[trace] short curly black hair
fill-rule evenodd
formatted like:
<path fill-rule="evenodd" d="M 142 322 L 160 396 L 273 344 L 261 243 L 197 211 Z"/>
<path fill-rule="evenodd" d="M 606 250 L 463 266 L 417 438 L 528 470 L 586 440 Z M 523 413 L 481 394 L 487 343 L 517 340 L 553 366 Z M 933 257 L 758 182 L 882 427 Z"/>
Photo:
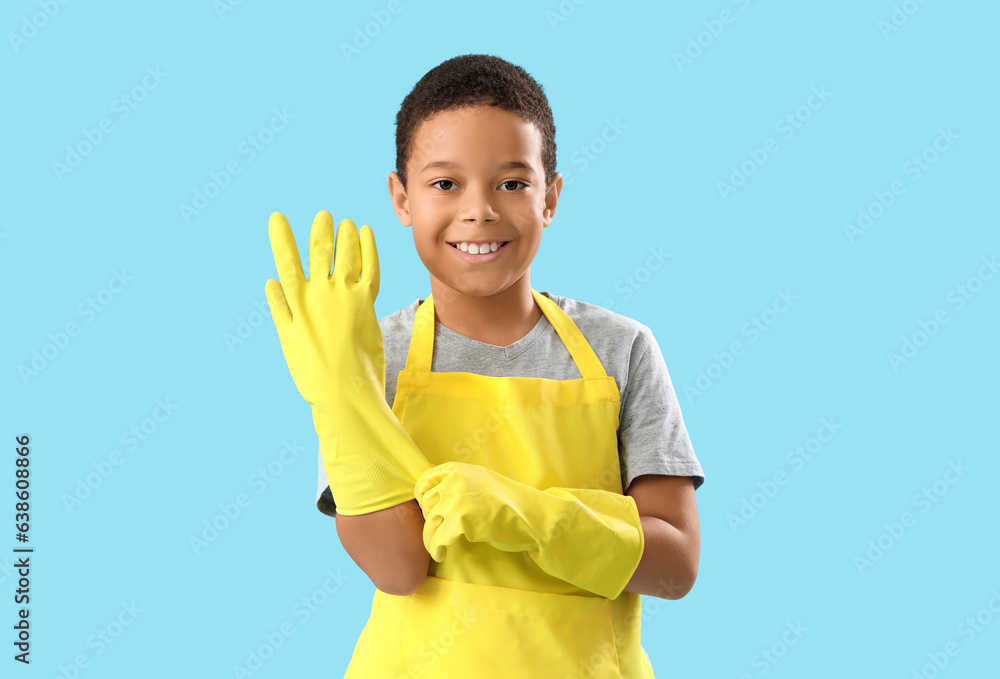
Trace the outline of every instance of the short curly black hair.
<path fill-rule="evenodd" d="M 552 112 L 542 86 L 522 68 L 497 56 L 481 54 L 468 54 L 454 57 L 443 62 L 426 73 L 404 99 L 396 117 L 396 170 L 405 191 L 407 185 L 406 164 L 411 156 L 414 137 L 420 124 L 440 111 L 479 105 L 491 105 L 516 113 L 536 126 L 542 137 L 542 156 L 546 186 L 550 185 L 555 175 L 556 159 L 555 127 Z"/>

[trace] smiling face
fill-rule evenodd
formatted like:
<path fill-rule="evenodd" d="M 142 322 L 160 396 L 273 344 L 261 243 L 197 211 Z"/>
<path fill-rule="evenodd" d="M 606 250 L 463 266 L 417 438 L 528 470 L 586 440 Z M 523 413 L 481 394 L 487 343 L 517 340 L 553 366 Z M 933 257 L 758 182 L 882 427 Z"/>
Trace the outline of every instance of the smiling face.
<path fill-rule="evenodd" d="M 403 225 L 412 227 L 417 254 L 431 275 L 432 291 L 452 292 L 459 297 L 487 298 L 515 287 L 528 288 L 530 265 L 539 247 L 543 228 L 551 222 L 562 185 L 562 176 L 557 172 L 549 188 L 545 186 L 541 134 L 534 125 L 510 111 L 493 106 L 479 106 L 441 111 L 422 123 L 413 138 L 413 147 L 406 167 L 408 187 L 404 190 L 396 172 L 390 173 L 389 186 L 395 211 Z M 460 247 L 463 242 L 470 244 L 464 252 Z M 488 254 L 472 254 L 479 249 Z"/>

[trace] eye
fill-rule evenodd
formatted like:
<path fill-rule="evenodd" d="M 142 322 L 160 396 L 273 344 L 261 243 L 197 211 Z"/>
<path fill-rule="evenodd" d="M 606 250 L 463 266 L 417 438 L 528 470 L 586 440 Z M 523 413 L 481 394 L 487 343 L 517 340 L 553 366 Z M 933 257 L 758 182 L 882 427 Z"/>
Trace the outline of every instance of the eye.
<path fill-rule="evenodd" d="M 521 184 L 525 186 L 527 186 L 527 184 L 521 181 L 517 180 L 508 180 L 501 184 L 501 186 L 505 186 L 509 184 Z M 514 189 L 510 189 L 511 191 L 516 190 L 516 188 Z"/>
<path fill-rule="evenodd" d="M 439 181 L 432 183 L 431 186 L 434 187 L 438 185 L 436 184 L 452 184 L 454 183 L 450 180 L 439 180 Z M 446 191 L 449 189 L 440 189 Z"/>

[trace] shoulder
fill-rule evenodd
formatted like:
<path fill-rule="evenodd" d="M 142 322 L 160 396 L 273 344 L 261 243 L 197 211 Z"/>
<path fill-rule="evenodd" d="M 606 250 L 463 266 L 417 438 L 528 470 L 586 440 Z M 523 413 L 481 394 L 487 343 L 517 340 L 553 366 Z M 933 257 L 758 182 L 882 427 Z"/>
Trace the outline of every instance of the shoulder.
<path fill-rule="evenodd" d="M 661 375 L 665 372 L 662 356 L 651 329 L 639 321 L 600 306 L 547 292 L 541 292 L 551 299 L 573 320 L 603 365 L 607 374 L 614 377 L 623 397 L 623 408 L 628 393 L 633 390 L 635 382 Z"/>
<path fill-rule="evenodd" d="M 619 352 L 627 349 L 629 353 L 639 356 L 655 341 L 651 329 L 639 321 L 597 305 L 544 291 L 539 291 L 556 303 L 574 322 L 588 341 L 600 355 L 600 347 Z"/>
<path fill-rule="evenodd" d="M 387 380 L 391 375 L 390 383 L 394 385 L 395 373 L 403 369 L 409 349 L 416 311 L 423 299 L 417 299 L 402 308 L 381 318 L 378 322 L 382 333 L 387 372 Z"/>
<path fill-rule="evenodd" d="M 415 317 L 416 310 L 420 303 L 424 301 L 423 299 L 417 299 L 406 306 L 401 308 L 396 311 L 385 316 L 378 320 L 379 324 L 384 336 L 395 333 L 404 332 L 409 333 L 412 329 Z"/>

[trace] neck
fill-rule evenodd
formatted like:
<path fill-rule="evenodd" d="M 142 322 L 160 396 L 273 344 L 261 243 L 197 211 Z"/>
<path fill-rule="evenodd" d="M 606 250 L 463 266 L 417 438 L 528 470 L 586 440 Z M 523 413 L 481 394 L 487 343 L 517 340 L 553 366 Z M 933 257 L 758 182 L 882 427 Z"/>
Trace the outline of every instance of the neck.
<path fill-rule="evenodd" d="M 435 321 L 466 337 L 495 346 L 507 346 L 524 337 L 537 323 L 543 314 L 532 297 L 529 278 L 526 273 L 521 279 L 506 289 L 495 294 L 481 297 L 470 296 L 449 288 L 431 276 L 431 287 L 434 301 Z"/>

